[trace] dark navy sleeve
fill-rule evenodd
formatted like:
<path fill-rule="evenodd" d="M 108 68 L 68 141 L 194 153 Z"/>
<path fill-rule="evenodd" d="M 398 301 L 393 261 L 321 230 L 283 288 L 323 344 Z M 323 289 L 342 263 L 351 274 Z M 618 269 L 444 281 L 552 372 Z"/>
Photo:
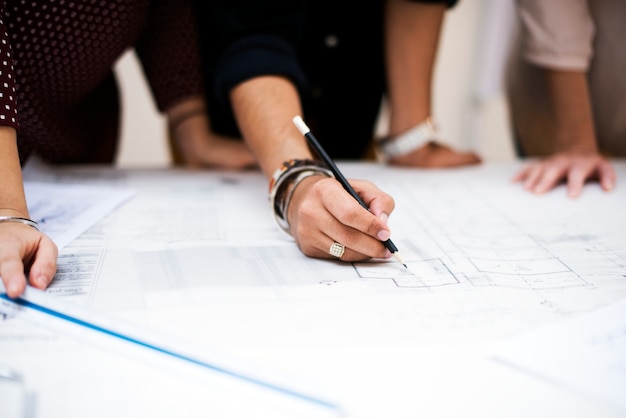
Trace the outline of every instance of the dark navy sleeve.
<path fill-rule="evenodd" d="M 203 51 L 205 62 L 212 85 L 211 89 L 216 96 L 219 106 L 229 106 L 228 95 L 230 90 L 243 81 L 259 76 L 268 75 L 279 75 L 290 79 L 301 92 L 306 90 L 306 78 L 299 64 L 297 53 L 303 34 L 306 16 L 306 2 L 294 0 L 274 0 L 261 2 L 253 0 L 217 0 L 209 1 L 197 0 L 196 7 L 202 23 L 208 26 L 201 29 L 204 42 Z"/>
<path fill-rule="evenodd" d="M 439 3 L 443 3 L 447 6 L 446 7 L 450 8 L 454 6 L 458 3 L 458 0 L 407 0 L 409 1 L 423 3 L 431 3 L 435 4 Z"/>

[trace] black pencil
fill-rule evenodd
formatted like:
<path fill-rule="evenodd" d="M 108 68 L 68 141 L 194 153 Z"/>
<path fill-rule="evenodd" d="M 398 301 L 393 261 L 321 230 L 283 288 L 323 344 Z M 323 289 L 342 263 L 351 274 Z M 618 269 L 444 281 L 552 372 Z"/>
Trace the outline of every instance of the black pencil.
<path fill-rule="evenodd" d="M 369 211 L 369 208 L 357 193 L 352 187 L 333 161 L 320 144 L 300 116 L 294 116 L 293 122 L 308 142 L 315 150 L 319 156 L 347 192 L 364 208 Z M 390 238 L 382 243 L 402 264 L 406 269 L 407 267 L 399 253 L 397 248 Z"/>

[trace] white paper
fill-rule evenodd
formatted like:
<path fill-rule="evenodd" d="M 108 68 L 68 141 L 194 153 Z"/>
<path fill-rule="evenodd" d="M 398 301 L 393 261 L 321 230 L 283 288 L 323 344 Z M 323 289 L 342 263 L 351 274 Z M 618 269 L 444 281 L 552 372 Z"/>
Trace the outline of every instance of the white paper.
<path fill-rule="evenodd" d="M 219 393 L 209 405 L 204 405 L 202 409 L 196 403 L 194 416 L 237 416 L 256 414 L 280 417 L 339 417 L 339 405 L 315 392 L 313 388 L 304 386 L 304 381 L 296 375 L 285 372 L 283 376 L 275 369 L 267 370 L 242 358 L 238 358 L 207 346 L 202 346 L 143 327 L 139 327 L 110 315 L 103 315 L 32 288 L 27 288 L 23 295 L 14 300 L 7 298 L 0 282 L 0 313 L 9 321 L 26 321 L 69 338 L 66 344 L 73 345 L 64 354 L 72 356 L 77 353 L 72 348 L 80 348 L 85 341 L 96 348 L 86 350 L 96 354 L 90 361 L 99 361 L 101 349 L 115 360 L 106 362 L 106 367 L 129 361 L 161 370 L 165 376 L 182 376 L 189 383 L 201 386 L 204 391 Z M 14 362 L 17 353 L 6 350 L 4 358 L 12 358 Z M 28 336 L 28 325 L 21 332 Z M 142 369 L 142 365 L 132 367 Z M 103 373 L 96 367 L 97 373 Z"/>
<path fill-rule="evenodd" d="M 47 293 L 195 344 L 209 346 L 313 378 L 335 393 L 349 418 L 375 417 L 390 411 L 394 417 L 467 415 L 471 416 L 620 416 L 611 403 L 583 398 L 565 386 L 557 388 L 482 358 L 495 344 L 542 326 L 603 308 L 626 297 L 625 267 L 626 193 L 619 182 L 615 190 L 606 194 L 594 183 L 587 184 L 580 199 L 568 199 L 563 186 L 543 196 L 534 196 L 509 181 L 520 165 L 494 164 L 451 170 L 400 169 L 373 164 L 339 164 L 347 178 L 370 179 L 395 198 L 396 207 L 389 220 L 394 241 L 408 265 L 408 272 L 393 259 L 354 263 L 307 258 L 276 225 L 267 201 L 267 182 L 259 172 L 238 173 L 173 170 L 100 170 L 96 168 L 62 168 L 49 173 L 57 183 L 73 183 L 78 177 L 89 184 L 135 189 L 136 196 L 61 250 L 58 273 Z M 626 162 L 615 161 L 618 177 L 626 177 Z M 30 382 L 38 380 L 37 370 L 26 372 Z M 23 345 L 46 350 L 37 343 Z M 10 355 L 21 352 L 14 344 Z M 458 396 L 460 404 L 446 401 Z M 29 181 L 43 181 L 35 175 Z"/>
<path fill-rule="evenodd" d="M 505 342 L 494 351 L 494 358 L 529 373 L 610 403 L 626 412 L 626 299 L 607 307 L 538 329 Z"/>
<path fill-rule="evenodd" d="M 77 184 L 61 184 L 25 181 L 24 186 L 31 219 L 37 222 L 41 231 L 47 235 L 54 241 L 58 248 L 64 247 L 92 226 L 110 214 L 113 210 L 132 196 L 133 192 L 130 189 Z"/>

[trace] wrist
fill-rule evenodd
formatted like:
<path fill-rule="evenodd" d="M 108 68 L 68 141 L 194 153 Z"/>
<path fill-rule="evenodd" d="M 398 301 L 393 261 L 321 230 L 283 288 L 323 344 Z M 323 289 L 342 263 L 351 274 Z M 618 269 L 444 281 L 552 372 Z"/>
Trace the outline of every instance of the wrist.
<path fill-rule="evenodd" d="M 328 177 L 333 177 L 332 173 L 322 162 L 315 160 L 302 160 L 294 159 L 285 162 L 275 171 L 269 185 L 269 201 L 278 225 L 285 233 L 290 234 L 290 227 L 287 215 L 288 208 L 296 188 L 304 179 L 313 175 L 322 175 Z"/>
<path fill-rule="evenodd" d="M 28 211 L 29 210 L 21 210 L 9 208 L 0 208 L 0 216 L 9 216 L 25 218 L 30 218 Z"/>
<path fill-rule="evenodd" d="M 39 227 L 38 223 L 34 221 L 29 218 L 13 216 L 0 216 L 0 224 L 5 223 L 20 223 L 31 227 L 39 231 Z"/>
<path fill-rule="evenodd" d="M 599 153 L 598 147 L 593 134 L 588 136 L 582 137 L 579 135 L 575 135 L 561 136 L 557 141 L 556 151 L 563 153 L 580 153 L 584 154 L 591 153 Z"/>
<path fill-rule="evenodd" d="M 193 107 L 180 112 L 177 112 L 168 117 L 168 121 L 169 129 L 172 134 L 176 135 L 179 130 L 184 124 L 192 119 L 200 117 L 207 118 L 207 109 L 203 106 L 199 107 Z"/>
<path fill-rule="evenodd" d="M 377 141 L 376 148 L 385 161 L 408 154 L 422 147 L 427 144 L 438 140 L 438 133 L 433 118 L 430 116 L 417 125 L 413 127 L 401 134 L 393 137 L 385 137 Z"/>

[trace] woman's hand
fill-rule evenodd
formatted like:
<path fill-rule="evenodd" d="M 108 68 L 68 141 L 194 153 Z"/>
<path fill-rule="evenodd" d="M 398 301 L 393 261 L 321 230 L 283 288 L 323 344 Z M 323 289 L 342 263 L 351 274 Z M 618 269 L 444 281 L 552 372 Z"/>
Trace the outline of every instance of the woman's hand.
<path fill-rule="evenodd" d="M 217 134 L 212 130 L 204 99 L 195 97 L 188 99 L 176 105 L 167 111 L 170 150 L 175 164 L 183 164 L 192 168 L 214 168 L 240 170 L 257 166 L 256 159 L 244 141 L 222 135 Z"/>
<path fill-rule="evenodd" d="M 174 132 L 170 133 L 170 144 L 175 164 L 182 164 L 194 168 L 217 168 L 239 170 L 257 166 L 256 160 L 244 141 L 217 134 L 210 130 L 206 115 L 200 115 L 196 117 L 190 118 L 179 125 Z"/>
<path fill-rule="evenodd" d="M 8 296 L 13 298 L 19 296 L 24 292 L 27 281 L 32 286 L 43 290 L 50 284 L 56 272 L 58 250 L 56 244 L 48 237 L 30 226 L 18 223 L 2 222 L 0 226 L 0 275 Z"/>
<path fill-rule="evenodd" d="M 323 176 L 311 176 L 302 181 L 296 189 L 288 209 L 288 216 L 291 233 L 304 255 L 317 258 L 333 258 L 330 252 L 331 245 L 336 242 L 344 246 L 346 250 L 340 258 L 345 261 L 360 261 L 372 258 L 388 258 L 392 255 L 381 242 L 390 238 L 390 231 L 387 225 L 387 219 L 395 204 L 391 196 L 383 192 L 370 182 L 358 180 L 350 180 L 351 184 L 370 210 L 366 210 L 346 191 L 336 179 Z"/>
<path fill-rule="evenodd" d="M 570 197 L 575 197 L 579 196 L 587 180 L 598 180 L 603 190 L 609 191 L 613 189 L 616 179 L 616 174 L 611 164 L 606 158 L 595 152 L 563 152 L 529 164 L 516 174 L 513 180 L 522 183 L 524 188 L 532 193 L 541 194 L 553 189 L 558 183 L 565 181 L 567 185 L 567 192 Z"/>

